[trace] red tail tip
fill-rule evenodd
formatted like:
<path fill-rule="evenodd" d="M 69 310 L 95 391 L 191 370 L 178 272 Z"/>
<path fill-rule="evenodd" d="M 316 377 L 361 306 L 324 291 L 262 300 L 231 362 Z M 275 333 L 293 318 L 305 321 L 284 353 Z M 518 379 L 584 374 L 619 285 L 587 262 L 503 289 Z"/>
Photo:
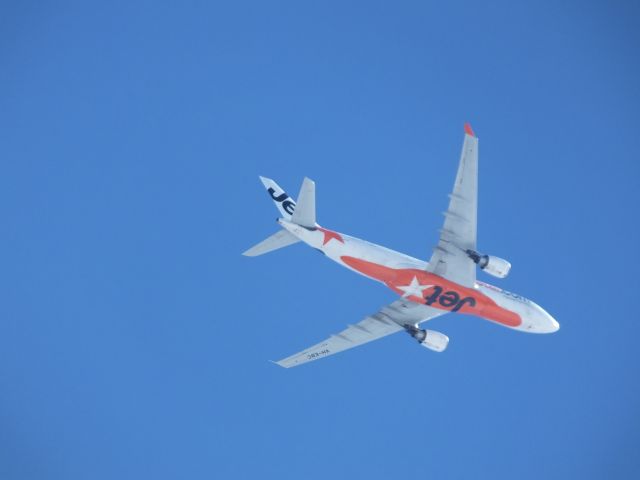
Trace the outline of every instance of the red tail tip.
<path fill-rule="evenodd" d="M 475 134 L 470 124 L 469 123 L 465 123 L 464 126 L 465 133 L 471 136 L 475 137 Z"/>

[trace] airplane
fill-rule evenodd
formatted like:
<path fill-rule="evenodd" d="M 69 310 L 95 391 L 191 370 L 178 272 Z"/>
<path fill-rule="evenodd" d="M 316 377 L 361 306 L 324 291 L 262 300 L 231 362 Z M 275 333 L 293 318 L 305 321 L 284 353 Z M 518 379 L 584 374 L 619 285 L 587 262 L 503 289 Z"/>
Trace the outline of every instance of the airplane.
<path fill-rule="evenodd" d="M 436 352 L 445 351 L 450 339 L 441 332 L 420 328 L 420 324 L 450 312 L 473 315 L 512 329 L 529 333 L 552 333 L 558 331 L 559 323 L 539 305 L 529 299 L 475 279 L 477 267 L 496 278 L 506 278 L 512 265 L 506 260 L 477 251 L 477 207 L 478 139 L 470 125 L 466 122 L 463 146 L 455 181 L 438 241 L 428 262 L 322 227 L 316 222 L 315 183 L 308 178 L 304 179 L 296 202 L 270 178 L 259 177 L 282 215 L 277 221 L 282 228 L 276 233 L 244 252 L 244 256 L 258 256 L 302 241 L 339 264 L 359 274 L 382 283 L 399 295 L 398 299 L 355 324 L 319 343 L 274 363 L 287 368 L 314 361 L 375 340 L 396 332 L 405 331 L 421 345 Z"/>

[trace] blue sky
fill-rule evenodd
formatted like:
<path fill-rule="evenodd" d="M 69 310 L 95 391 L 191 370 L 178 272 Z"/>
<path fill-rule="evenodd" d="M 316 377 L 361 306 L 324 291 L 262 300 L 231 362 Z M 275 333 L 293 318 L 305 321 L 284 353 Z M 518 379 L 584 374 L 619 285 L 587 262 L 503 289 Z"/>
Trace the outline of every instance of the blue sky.
<path fill-rule="evenodd" d="M 630 2 L 198 2 L 129 2 L 26 2 L 3 6 L 0 16 L 0 293 L 0 477 L 8 479 L 269 478 L 630 478 L 640 467 L 639 317 L 635 306 L 638 288 L 638 111 L 640 103 L 638 8 Z M 270 175 L 294 195 L 304 175 L 317 181 L 319 223 L 424 259 L 430 256 L 455 174 L 466 120 L 480 137 L 479 247 L 514 263 L 511 276 L 495 284 L 536 300 L 563 325 L 555 336 L 526 335 L 468 316 L 445 316 L 429 324 L 452 339 L 447 352 L 435 355 L 402 334 L 296 369 L 286 370 L 269 363 L 321 340 L 393 300 L 394 293 L 329 262 L 301 244 L 252 260 L 239 253 L 275 230 L 276 211 L 257 178 Z"/>

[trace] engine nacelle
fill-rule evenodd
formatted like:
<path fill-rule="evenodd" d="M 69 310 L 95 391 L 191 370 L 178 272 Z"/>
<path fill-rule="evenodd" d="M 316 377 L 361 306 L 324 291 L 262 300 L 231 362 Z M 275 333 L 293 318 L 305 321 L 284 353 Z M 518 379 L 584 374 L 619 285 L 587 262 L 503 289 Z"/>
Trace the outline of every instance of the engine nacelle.
<path fill-rule="evenodd" d="M 468 255 L 482 270 L 491 275 L 498 278 L 506 278 L 511 268 L 511 264 L 506 260 L 498 257 L 481 254 L 472 250 L 467 250 Z"/>
<path fill-rule="evenodd" d="M 448 347 L 449 338 L 445 335 L 439 332 L 430 330 L 422 330 L 417 328 L 414 330 L 409 332 L 422 346 L 431 350 L 438 352 L 444 351 Z"/>
<path fill-rule="evenodd" d="M 511 268 L 511 264 L 506 260 L 498 257 L 485 255 L 482 258 L 480 263 L 478 264 L 482 270 L 495 277 L 502 278 L 506 278 Z"/>

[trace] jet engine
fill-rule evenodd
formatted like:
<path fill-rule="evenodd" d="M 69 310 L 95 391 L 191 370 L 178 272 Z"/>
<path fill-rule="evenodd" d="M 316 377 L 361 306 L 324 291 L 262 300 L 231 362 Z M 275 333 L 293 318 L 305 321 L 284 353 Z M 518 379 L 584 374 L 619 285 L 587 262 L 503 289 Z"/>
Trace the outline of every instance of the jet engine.
<path fill-rule="evenodd" d="M 419 329 L 415 327 L 407 330 L 410 335 L 414 338 L 424 347 L 437 352 L 441 352 L 446 349 L 449 341 L 449 338 L 445 335 L 436 331 Z"/>
<path fill-rule="evenodd" d="M 472 250 L 467 250 L 466 253 L 482 270 L 491 275 L 498 278 L 506 278 L 512 265 L 506 260 L 498 257 L 482 254 Z"/>

